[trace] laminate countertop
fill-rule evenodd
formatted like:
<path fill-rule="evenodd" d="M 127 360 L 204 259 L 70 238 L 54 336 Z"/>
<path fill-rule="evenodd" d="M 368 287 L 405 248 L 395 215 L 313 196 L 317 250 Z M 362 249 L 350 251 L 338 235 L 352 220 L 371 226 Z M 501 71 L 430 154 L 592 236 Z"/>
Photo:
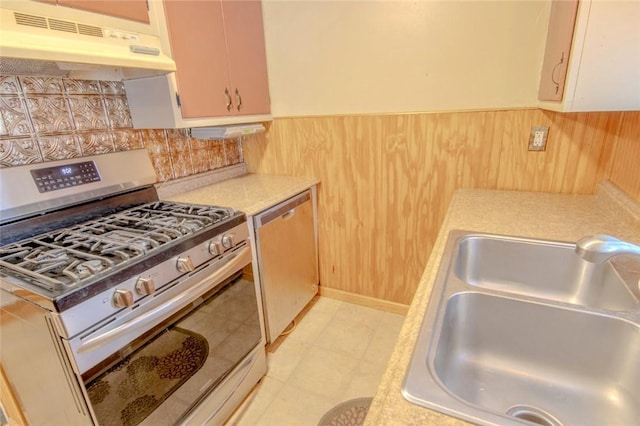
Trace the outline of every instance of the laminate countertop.
<path fill-rule="evenodd" d="M 609 182 L 605 181 L 599 184 L 596 195 L 574 195 L 505 191 L 479 190 L 466 189 L 457 191 L 453 198 L 409 310 L 395 348 L 367 416 L 365 424 L 370 426 L 389 425 L 449 425 L 468 424 L 463 421 L 411 403 L 402 397 L 401 388 L 429 299 L 448 235 L 451 230 L 463 230 L 574 242 L 585 236 L 597 234 L 609 234 L 640 245 L 640 205 Z"/>
<path fill-rule="evenodd" d="M 173 187 L 168 191 L 158 190 L 160 198 L 171 201 L 214 205 L 230 207 L 243 212 L 248 216 L 254 215 L 266 209 L 300 193 L 319 183 L 318 179 L 311 177 L 263 175 L 259 174 L 245 174 L 214 183 L 206 184 L 193 188 L 188 182 Z"/>

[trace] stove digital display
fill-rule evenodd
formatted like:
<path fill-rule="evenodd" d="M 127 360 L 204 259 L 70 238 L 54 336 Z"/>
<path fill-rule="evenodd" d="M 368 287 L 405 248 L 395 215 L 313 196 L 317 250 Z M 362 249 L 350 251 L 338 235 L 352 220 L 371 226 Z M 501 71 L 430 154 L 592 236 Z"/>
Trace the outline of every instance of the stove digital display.
<path fill-rule="evenodd" d="M 79 163 L 65 165 L 31 170 L 31 174 L 38 189 L 41 193 L 63 189 L 94 182 L 100 181 L 101 179 L 94 161 L 88 161 Z"/>

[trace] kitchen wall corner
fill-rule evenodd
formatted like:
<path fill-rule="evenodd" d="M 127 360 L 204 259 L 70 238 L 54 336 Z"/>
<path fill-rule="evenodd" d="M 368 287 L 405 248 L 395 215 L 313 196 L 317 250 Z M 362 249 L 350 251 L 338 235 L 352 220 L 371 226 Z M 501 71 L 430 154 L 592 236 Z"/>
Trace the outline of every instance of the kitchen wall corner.
<path fill-rule="evenodd" d="M 123 83 L 115 81 L 80 80 L 29 76 L 10 76 L 0 75 L 0 167 L 8 167 L 59 160 L 133 149 L 147 148 L 159 182 L 163 182 L 244 162 L 240 140 L 213 141 L 190 138 L 186 129 L 132 129 L 132 122 Z"/>
<path fill-rule="evenodd" d="M 534 109 L 491 111 L 464 111 L 441 113 L 343 115 L 275 118 L 268 132 L 243 138 L 245 163 L 250 173 L 297 176 L 312 176 L 321 182 L 318 189 L 318 233 L 321 280 L 323 287 L 402 304 L 410 304 L 454 194 L 458 188 L 492 189 L 573 194 L 593 194 L 600 180 L 608 179 L 635 200 L 640 202 L 640 111 L 616 112 L 561 113 Z M 532 125 L 550 126 L 546 151 L 528 151 L 528 137 Z M 542 211 L 540 220 L 555 220 Z"/>

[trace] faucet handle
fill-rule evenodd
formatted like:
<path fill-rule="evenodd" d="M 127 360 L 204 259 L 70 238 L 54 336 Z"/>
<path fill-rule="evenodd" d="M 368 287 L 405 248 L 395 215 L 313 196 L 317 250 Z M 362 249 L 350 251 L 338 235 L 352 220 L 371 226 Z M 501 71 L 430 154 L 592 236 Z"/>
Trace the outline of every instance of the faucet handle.
<path fill-rule="evenodd" d="M 576 253 L 587 261 L 595 263 L 601 263 L 613 256 L 621 254 L 633 254 L 640 255 L 640 247 L 608 235 L 595 235 L 580 239 L 576 244 Z"/>
<path fill-rule="evenodd" d="M 617 243 L 623 242 L 620 240 L 610 235 L 598 234 L 599 235 L 588 236 L 581 239 L 576 243 L 577 249 L 580 248 L 580 250 L 589 251 L 603 251 L 608 252 L 613 251 Z"/>

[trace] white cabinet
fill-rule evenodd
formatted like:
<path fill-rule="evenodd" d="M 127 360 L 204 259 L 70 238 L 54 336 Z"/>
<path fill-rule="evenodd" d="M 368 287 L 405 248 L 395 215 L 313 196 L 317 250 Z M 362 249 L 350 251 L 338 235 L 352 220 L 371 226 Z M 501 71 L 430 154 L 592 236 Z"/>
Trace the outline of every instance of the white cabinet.
<path fill-rule="evenodd" d="M 634 0 L 621 1 L 617 0 L 582 0 L 578 2 L 572 38 L 571 31 L 564 30 L 557 25 L 571 25 L 571 19 L 567 18 L 568 3 L 561 0 L 553 0 L 551 18 L 547 42 L 545 61 L 542 68 L 538 107 L 558 111 L 613 111 L 640 110 L 640 1 Z M 561 47 L 568 37 L 571 42 L 570 53 Z M 562 79 L 563 68 L 566 64 L 566 78 Z M 551 49 L 556 49 L 560 56 L 551 54 Z M 556 87 L 559 95 L 553 100 Z M 554 19 L 560 17 L 564 12 L 564 18 Z"/>
<path fill-rule="evenodd" d="M 176 128 L 209 126 L 266 121 L 271 120 L 261 4 L 259 0 L 242 1 L 222 0 L 201 1 L 197 0 L 165 0 L 156 4 L 152 11 L 158 22 L 167 23 L 161 34 L 164 46 L 176 63 L 177 71 L 169 75 L 126 81 L 125 86 L 134 128 Z"/>

